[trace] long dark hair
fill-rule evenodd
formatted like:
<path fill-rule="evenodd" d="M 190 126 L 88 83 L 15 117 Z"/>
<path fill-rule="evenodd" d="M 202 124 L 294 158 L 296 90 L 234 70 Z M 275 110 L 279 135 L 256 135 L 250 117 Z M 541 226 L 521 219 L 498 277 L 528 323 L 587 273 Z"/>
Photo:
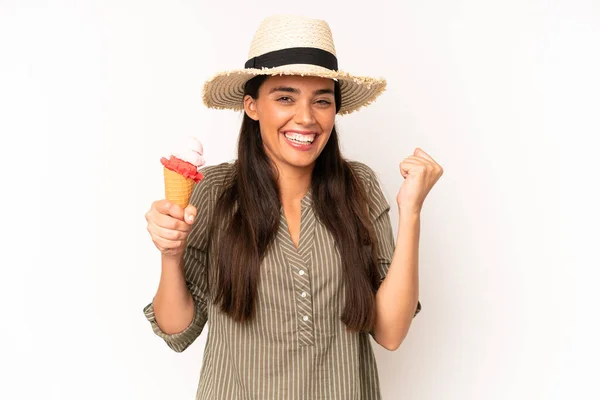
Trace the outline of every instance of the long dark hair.
<path fill-rule="evenodd" d="M 244 113 L 238 144 L 238 156 L 235 162 L 235 175 L 219 196 L 209 226 L 209 240 L 217 239 L 215 264 L 217 291 L 214 301 L 222 311 L 238 322 L 246 322 L 253 318 L 260 273 L 260 265 L 279 228 L 281 203 L 277 183 L 277 172 L 269 160 L 263 146 L 259 123 Z M 369 216 L 366 190 L 349 164 L 341 155 L 337 133 L 334 127 L 326 145 L 317 159 L 313 170 L 311 184 L 315 215 L 333 236 L 342 260 L 346 299 L 341 318 L 349 330 L 369 332 L 373 327 L 375 316 L 375 294 L 380 281 L 376 260 L 374 233 Z M 244 93 L 257 99 L 259 86 L 267 79 L 266 75 L 260 75 L 246 82 Z M 341 107 L 341 96 L 339 82 L 335 81 L 336 114 Z"/>

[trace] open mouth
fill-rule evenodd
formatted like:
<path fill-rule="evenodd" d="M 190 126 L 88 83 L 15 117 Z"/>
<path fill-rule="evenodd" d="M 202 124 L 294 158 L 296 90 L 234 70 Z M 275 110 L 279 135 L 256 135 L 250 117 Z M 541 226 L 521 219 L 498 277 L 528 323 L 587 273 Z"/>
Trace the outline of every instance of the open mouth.
<path fill-rule="evenodd" d="M 301 133 L 290 131 L 286 131 L 282 133 L 290 142 L 295 143 L 302 145 L 309 145 L 313 143 L 317 136 L 317 133 Z"/>

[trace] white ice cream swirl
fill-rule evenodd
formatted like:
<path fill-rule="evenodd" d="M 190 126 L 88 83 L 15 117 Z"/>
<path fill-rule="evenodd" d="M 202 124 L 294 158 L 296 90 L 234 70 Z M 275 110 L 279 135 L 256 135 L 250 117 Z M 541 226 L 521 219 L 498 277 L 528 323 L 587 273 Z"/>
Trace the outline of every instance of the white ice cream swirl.
<path fill-rule="evenodd" d="M 190 136 L 181 139 L 180 138 L 172 149 L 174 150 L 168 156 L 174 156 L 182 160 L 192 164 L 197 167 L 198 171 L 206 162 L 203 156 L 203 147 L 201 143 L 197 138 Z"/>

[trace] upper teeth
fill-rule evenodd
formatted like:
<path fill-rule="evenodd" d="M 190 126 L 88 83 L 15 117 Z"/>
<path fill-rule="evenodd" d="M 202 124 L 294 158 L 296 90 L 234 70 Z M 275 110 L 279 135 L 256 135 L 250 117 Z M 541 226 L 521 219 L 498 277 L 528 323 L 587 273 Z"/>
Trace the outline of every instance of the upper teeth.
<path fill-rule="evenodd" d="M 314 134 L 304 135 L 293 132 L 286 132 L 285 135 L 287 138 L 291 139 L 308 143 L 312 143 L 313 142 L 316 135 Z"/>

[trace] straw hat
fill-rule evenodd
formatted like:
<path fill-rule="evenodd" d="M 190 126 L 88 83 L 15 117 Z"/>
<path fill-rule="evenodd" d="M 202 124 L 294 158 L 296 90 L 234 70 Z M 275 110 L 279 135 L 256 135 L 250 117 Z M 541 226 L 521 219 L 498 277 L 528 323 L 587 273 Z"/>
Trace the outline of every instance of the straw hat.
<path fill-rule="evenodd" d="M 255 33 L 244 68 L 220 72 L 204 83 L 203 91 L 203 102 L 208 108 L 238 110 L 243 110 L 243 98 L 244 86 L 247 81 L 257 75 L 290 75 L 313 76 L 335 79 L 340 82 L 342 104 L 338 114 L 347 114 L 371 103 L 386 89 L 386 79 L 361 76 L 354 76 L 338 69 L 338 63 L 331 31 L 326 21 L 304 17 L 287 15 L 274 15 L 263 20 Z"/>

